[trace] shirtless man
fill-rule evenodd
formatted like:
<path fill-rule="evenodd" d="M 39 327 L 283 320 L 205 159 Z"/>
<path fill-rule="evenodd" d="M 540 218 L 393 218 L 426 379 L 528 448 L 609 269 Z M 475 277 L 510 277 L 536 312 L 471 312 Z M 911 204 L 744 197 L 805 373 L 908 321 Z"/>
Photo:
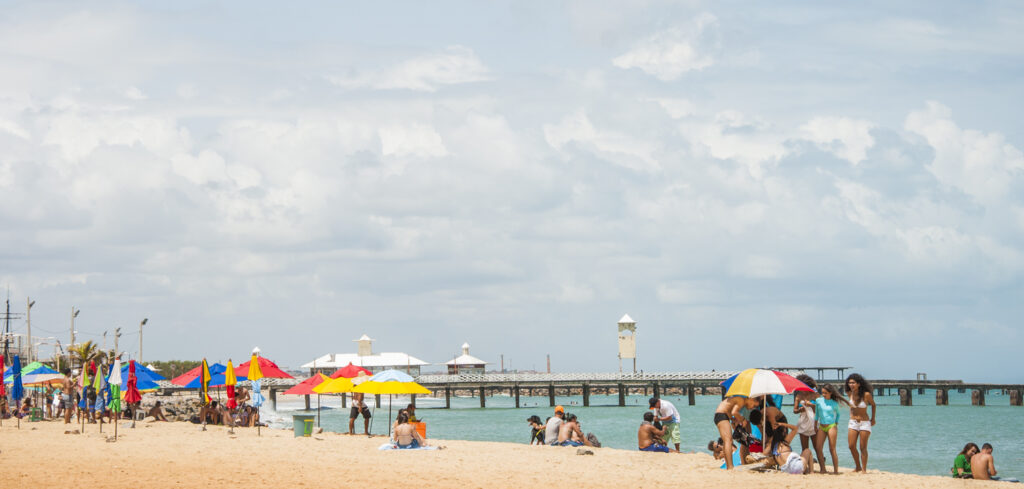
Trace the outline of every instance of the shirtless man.
<path fill-rule="evenodd" d="M 75 389 L 75 383 L 71 376 L 71 371 L 66 367 L 63 372 L 64 376 L 61 386 L 61 402 L 60 407 L 63 411 L 65 424 L 70 424 L 71 417 L 76 408 L 73 402 L 72 393 Z"/>
<path fill-rule="evenodd" d="M 587 440 L 578 424 L 576 415 L 567 412 L 565 420 L 559 428 L 559 433 L 556 445 L 563 446 L 591 446 L 589 440 Z"/>
<path fill-rule="evenodd" d="M 735 421 L 737 425 L 742 424 L 745 420 L 740 414 L 741 409 L 745 407 L 748 409 L 753 409 L 757 407 L 759 403 L 759 398 L 751 398 L 740 396 L 733 396 L 722 400 L 722 401 L 716 409 L 714 416 L 714 423 L 718 429 L 724 445 L 726 465 L 728 470 L 733 468 L 733 441 L 732 436 L 733 428 L 732 421 Z"/>
<path fill-rule="evenodd" d="M 669 449 L 662 438 L 665 434 L 665 430 L 656 428 L 653 424 L 655 417 L 653 412 L 645 412 L 643 416 L 643 421 L 638 431 L 638 446 L 640 451 L 669 453 L 671 452 L 678 453 L 678 450 Z"/>
<path fill-rule="evenodd" d="M 156 401 L 155 405 L 151 408 L 147 414 L 147 416 L 150 416 L 154 418 L 154 421 L 162 421 L 167 422 L 168 420 L 164 415 L 161 408 L 161 401 Z"/>
<path fill-rule="evenodd" d="M 993 448 L 991 444 L 985 442 L 980 452 L 974 455 L 971 459 L 971 468 L 974 480 L 988 480 L 1012 482 L 1020 482 L 1016 479 L 1010 479 L 998 477 L 994 464 L 994 457 L 992 456 Z"/>
<path fill-rule="evenodd" d="M 369 424 L 371 416 L 371 413 L 364 401 L 364 393 L 352 393 L 352 406 L 350 410 L 349 429 L 349 434 L 354 436 L 354 426 L 356 418 L 361 414 L 363 416 L 364 424 L 364 431 L 367 436 L 370 436 L 369 429 Z"/>

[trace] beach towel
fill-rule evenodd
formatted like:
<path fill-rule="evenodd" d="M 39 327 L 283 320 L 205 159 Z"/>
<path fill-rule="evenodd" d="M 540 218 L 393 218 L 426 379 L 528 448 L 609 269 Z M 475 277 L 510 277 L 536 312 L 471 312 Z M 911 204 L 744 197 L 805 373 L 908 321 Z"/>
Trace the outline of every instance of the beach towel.
<path fill-rule="evenodd" d="M 384 451 L 385 450 L 408 451 L 417 450 L 436 450 L 439 448 L 435 446 L 425 446 L 414 448 L 410 448 L 402 449 L 398 448 L 396 444 L 389 442 L 379 446 L 378 450 Z"/>

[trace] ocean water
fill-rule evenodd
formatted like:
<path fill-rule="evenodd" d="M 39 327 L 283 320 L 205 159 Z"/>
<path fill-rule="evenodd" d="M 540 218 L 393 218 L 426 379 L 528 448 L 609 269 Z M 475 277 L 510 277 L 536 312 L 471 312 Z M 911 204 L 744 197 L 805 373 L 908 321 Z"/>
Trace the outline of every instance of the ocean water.
<path fill-rule="evenodd" d="M 869 469 L 928 475 L 947 475 L 956 455 L 966 442 L 992 443 L 997 468 L 1001 476 L 1024 478 L 1024 407 L 1009 406 L 1009 397 L 991 392 L 986 395 L 987 407 L 970 406 L 970 393 L 949 392 L 949 406 L 934 406 L 934 391 L 928 390 L 922 395 L 914 394 L 915 406 L 901 407 L 897 395 L 875 397 L 878 407 L 877 422 L 869 443 Z M 535 414 L 543 420 L 552 415 L 547 396 L 520 397 L 522 407 L 515 409 L 513 397 L 495 396 L 486 398 L 487 408 L 479 408 L 479 398 L 452 398 L 452 409 L 444 409 L 444 399 L 417 398 L 417 416 L 426 422 L 428 438 L 529 443 L 530 430 L 525 418 Z M 617 407 L 617 396 L 592 396 L 590 407 L 582 407 L 580 396 L 558 396 L 556 402 L 578 416 L 583 432 L 593 432 L 605 447 L 636 449 L 636 432 L 647 404 L 647 397 L 627 396 L 627 407 Z M 719 436 L 712 422 L 714 410 L 720 400 L 720 396 L 696 396 L 696 406 L 688 406 L 686 396 L 667 396 L 681 413 L 682 451 L 706 451 L 707 442 Z M 322 396 L 319 422 L 325 431 L 348 432 L 348 409 L 341 409 L 338 396 Z M 291 428 L 291 414 L 307 414 L 301 397 L 279 396 L 278 411 L 272 411 L 265 405 L 264 416 L 274 427 Z M 843 409 L 837 449 L 840 466 L 853 467 L 853 462 L 846 439 L 849 410 Z M 384 395 L 381 407 L 374 410 L 371 433 L 384 435 L 388 430 L 388 398 Z M 410 401 L 406 396 L 392 400 L 392 416 Z M 793 424 L 797 417 L 788 405 L 782 409 Z M 356 433 L 362 433 L 362 417 L 356 421 Z M 315 415 L 317 399 L 313 397 L 311 403 Z M 792 403 L 792 396 L 787 396 L 786 403 Z M 799 447 L 799 437 L 793 445 Z"/>

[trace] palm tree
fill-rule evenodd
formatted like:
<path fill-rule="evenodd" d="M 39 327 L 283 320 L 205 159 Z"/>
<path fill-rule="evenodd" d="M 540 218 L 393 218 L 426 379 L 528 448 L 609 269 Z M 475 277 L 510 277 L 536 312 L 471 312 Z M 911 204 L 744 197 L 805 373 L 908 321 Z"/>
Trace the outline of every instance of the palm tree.
<path fill-rule="evenodd" d="M 92 361 L 102 358 L 102 353 L 97 344 L 96 344 L 90 340 L 68 349 L 71 354 L 72 361 L 76 360 L 80 362 L 81 365 L 87 365 Z"/>

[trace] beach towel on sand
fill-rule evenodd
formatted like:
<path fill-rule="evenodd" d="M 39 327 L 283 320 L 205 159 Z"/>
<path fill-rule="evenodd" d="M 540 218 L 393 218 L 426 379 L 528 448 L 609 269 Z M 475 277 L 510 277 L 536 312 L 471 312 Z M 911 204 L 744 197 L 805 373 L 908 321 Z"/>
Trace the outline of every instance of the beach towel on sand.
<path fill-rule="evenodd" d="M 382 444 L 377 450 L 393 450 L 400 451 L 423 450 L 436 450 L 439 448 L 435 446 L 425 446 L 414 448 L 399 449 L 394 443 L 389 443 Z"/>

